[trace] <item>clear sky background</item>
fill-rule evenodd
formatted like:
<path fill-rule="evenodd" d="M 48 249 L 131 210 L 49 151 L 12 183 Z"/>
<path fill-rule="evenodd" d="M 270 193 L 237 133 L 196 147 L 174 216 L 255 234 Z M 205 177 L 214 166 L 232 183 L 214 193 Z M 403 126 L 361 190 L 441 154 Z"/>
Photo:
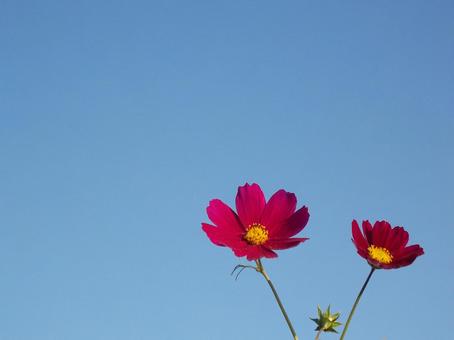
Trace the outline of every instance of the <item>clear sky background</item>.
<path fill-rule="evenodd" d="M 209 200 L 217 197 L 232 205 L 238 185 L 257 181 L 268 196 L 281 187 L 298 195 L 298 206 L 308 205 L 312 218 L 301 235 L 311 240 L 264 262 L 302 339 L 312 339 L 317 304 L 341 312 L 343 322 L 370 268 L 357 254 L 351 242 L 351 219 L 385 219 L 410 231 L 410 243 L 421 243 L 426 253 L 407 268 L 376 272 L 363 297 L 346 338 L 353 340 L 452 340 L 453 299 L 454 117 L 454 1 L 159 1 L 38 1 L 0 0 L 0 340 L 156 340 L 191 339 L 197 340 L 290 339 L 290 334 L 265 282 L 256 272 L 244 272 L 236 282 L 229 273 L 240 262 L 229 249 L 212 246 L 199 226 L 208 220 L 205 210 Z M 329 333 L 322 339 L 338 339 Z"/>

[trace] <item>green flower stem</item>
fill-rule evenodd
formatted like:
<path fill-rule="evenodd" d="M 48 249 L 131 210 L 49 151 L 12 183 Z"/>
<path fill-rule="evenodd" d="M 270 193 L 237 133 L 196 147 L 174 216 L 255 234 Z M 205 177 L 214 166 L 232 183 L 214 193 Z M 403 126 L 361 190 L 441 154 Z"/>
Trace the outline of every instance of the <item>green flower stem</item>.
<path fill-rule="evenodd" d="M 271 289 L 278 304 L 283 315 L 292 334 L 294 340 L 298 340 L 298 337 L 288 316 L 284 307 L 274 286 L 267 273 L 266 273 L 262 263 L 260 259 L 259 258 L 256 262 L 257 266 L 256 270 L 264 277 Z"/>
<path fill-rule="evenodd" d="M 372 267 L 370 272 L 359 293 L 355 301 L 350 313 L 347 321 L 344 328 L 340 338 L 340 340 L 343 340 L 349 326 L 349 324 L 351 320 L 356 308 L 367 285 L 372 275 L 376 268 Z"/>

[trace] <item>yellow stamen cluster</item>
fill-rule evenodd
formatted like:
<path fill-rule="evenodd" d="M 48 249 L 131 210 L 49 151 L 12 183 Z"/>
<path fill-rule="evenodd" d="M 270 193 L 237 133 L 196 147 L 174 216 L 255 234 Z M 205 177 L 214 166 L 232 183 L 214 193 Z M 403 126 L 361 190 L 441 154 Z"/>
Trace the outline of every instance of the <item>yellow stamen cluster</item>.
<path fill-rule="evenodd" d="M 268 230 L 263 225 L 256 223 L 254 223 L 248 227 L 245 236 L 244 234 L 244 238 L 249 244 L 254 245 L 261 245 L 265 243 L 268 239 L 269 238 L 268 234 Z"/>
<path fill-rule="evenodd" d="M 393 257 L 389 250 L 383 247 L 378 247 L 374 245 L 370 245 L 368 248 L 368 252 L 370 257 L 375 260 L 383 264 L 388 264 L 392 262 L 393 258 Z"/>

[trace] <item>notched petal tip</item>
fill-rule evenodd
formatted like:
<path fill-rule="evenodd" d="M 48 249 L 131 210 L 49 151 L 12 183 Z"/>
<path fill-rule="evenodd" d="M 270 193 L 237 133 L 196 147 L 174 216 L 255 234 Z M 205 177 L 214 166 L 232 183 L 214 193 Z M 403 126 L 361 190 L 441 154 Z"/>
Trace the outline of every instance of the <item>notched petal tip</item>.
<path fill-rule="evenodd" d="M 295 212 L 279 227 L 273 230 L 273 238 L 278 239 L 283 239 L 292 237 L 301 232 L 306 226 L 309 220 L 308 208 L 305 206 L 302 207 Z"/>
<path fill-rule="evenodd" d="M 219 228 L 216 227 L 209 224 L 203 223 L 202 224 L 202 229 L 213 244 L 224 247 L 226 246 L 224 242 L 223 243 L 223 238 L 221 234 L 219 232 Z"/>

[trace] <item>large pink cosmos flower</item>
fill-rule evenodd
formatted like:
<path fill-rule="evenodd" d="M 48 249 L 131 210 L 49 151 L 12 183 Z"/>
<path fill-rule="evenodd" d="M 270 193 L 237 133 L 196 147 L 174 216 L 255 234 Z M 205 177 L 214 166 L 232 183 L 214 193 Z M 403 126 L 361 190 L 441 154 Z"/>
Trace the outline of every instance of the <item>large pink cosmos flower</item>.
<path fill-rule="evenodd" d="M 397 227 L 391 228 L 391 224 L 386 221 L 376 221 L 373 227 L 368 220 L 362 222 L 362 228 L 364 235 L 361 232 L 357 221 L 353 219 L 352 226 L 352 240 L 356 247 L 359 255 L 367 260 L 372 267 L 379 269 L 394 269 L 412 264 L 417 257 L 424 254 L 423 248 L 418 245 L 419 244 L 408 246 L 409 234 L 403 227 Z"/>
<path fill-rule="evenodd" d="M 246 183 L 244 186 L 238 188 L 236 199 L 236 213 L 228 206 L 219 199 L 211 200 L 207 209 L 208 216 L 214 225 L 202 223 L 202 228 L 213 243 L 219 246 L 225 246 L 231 248 L 236 256 L 241 257 L 246 256 L 248 260 L 257 260 L 263 257 L 274 258 L 278 255 L 272 250 L 279 250 L 294 247 L 308 239 L 306 238 L 291 238 L 302 230 L 307 224 L 309 217 L 308 209 L 304 206 L 295 212 L 297 200 L 295 195 L 284 190 L 279 190 L 266 202 L 264 195 L 259 185 L 255 184 L 250 185 Z"/>

